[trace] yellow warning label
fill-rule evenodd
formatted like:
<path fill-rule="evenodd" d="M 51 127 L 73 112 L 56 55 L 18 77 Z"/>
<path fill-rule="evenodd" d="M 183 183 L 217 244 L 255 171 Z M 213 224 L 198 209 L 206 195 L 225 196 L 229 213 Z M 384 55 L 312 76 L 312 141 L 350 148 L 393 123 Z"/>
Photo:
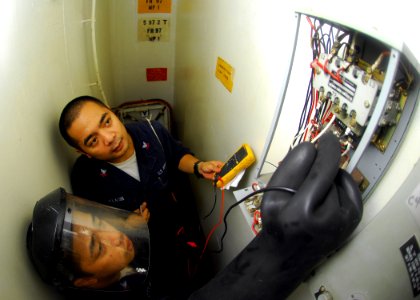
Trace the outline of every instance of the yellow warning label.
<path fill-rule="evenodd" d="M 218 57 L 217 62 L 215 75 L 219 80 L 225 87 L 230 92 L 232 92 L 234 71 L 233 67 L 225 61 L 222 58 Z"/>

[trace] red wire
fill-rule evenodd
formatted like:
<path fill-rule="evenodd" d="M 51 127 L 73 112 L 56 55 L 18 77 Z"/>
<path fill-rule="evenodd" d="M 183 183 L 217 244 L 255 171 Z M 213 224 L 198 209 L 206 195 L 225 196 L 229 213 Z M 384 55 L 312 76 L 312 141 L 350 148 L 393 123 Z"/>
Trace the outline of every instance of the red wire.
<path fill-rule="evenodd" d="M 315 91 L 315 99 L 312 103 L 305 126 L 310 123 L 312 113 L 314 108 L 317 105 L 319 97 L 319 92 L 317 91 Z M 306 128 L 304 136 L 303 141 L 306 141 L 306 137 L 308 130 Z"/>
<path fill-rule="evenodd" d="M 329 121 L 331 114 L 330 109 L 332 105 L 332 101 L 330 100 L 328 104 L 328 106 L 326 110 L 322 119 L 321 123 L 324 124 L 328 121 Z"/>
<path fill-rule="evenodd" d="M 224 207 L 224 196 L 223 181 L 222 183 L 222 193 L 220 209 L 219 216 L 219 220 L 217 224 L 215 225 L 214 226 L 209 233 L 206 239 L 206 241 L 201 254 L 200 256 L 200 260 L 204 254 L 207 247 L 209 241 L 212 235 L 216 229 L 220 226 L 223 221 Z M 219 176 L 218 180 L 222 181 L 222 180 Z"/>
<path fill-rule="evenodd" d="M 255 183 L 252 183 L 252 188 L 254 192 L 258 190 L 259 188 L 259 186 L 257 182 L 253 182 Z"/>
<path fill-rule="evenodd" d="M 306 18 L 308 22 L 309 23 L 312 30 L 315 31 L 315 28 L 311 20 L 307 15 Z"/>
<path fill-rule="evenodd" d="M 316 59 L 315 59 L 313 63 L 314 63 L 320 67 L 324 72 L 328 74 L 334 79 L 340 83 L 342 84 L 343 83 L 341 78 L 339 74 L 340 73 L 334 74 L 327 68 L 327 66 L 329 61 L 327 60 L 325 60 L 325 64 L 324 65 Z M 313 66 L 313 65 L 314 64 L 310 65 Z"/>
<path fill-rule="evenodd" d="M 259 210 L 255 210 L 257 211 L 254 211 L 254 215 L 253 220 L 252 229 L 255 235 L 258 235 L 259 233 L 255 228 L 255 226 L 259 223 L 258 220 L 257 220 L 260 215 L 260 211 Z"/>
<path fill-rule="evenodd" d="M 251 228 L 255 235 L 258 235 L 258 232 L 255 228 L 256 223 L 255 222 L 253 223 Z"/>

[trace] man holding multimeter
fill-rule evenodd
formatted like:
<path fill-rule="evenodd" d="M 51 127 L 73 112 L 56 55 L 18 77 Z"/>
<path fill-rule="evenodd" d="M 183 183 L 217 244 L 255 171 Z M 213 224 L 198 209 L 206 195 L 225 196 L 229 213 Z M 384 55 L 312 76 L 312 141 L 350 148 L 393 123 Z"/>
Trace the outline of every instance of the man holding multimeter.
<path fill-rule="evenodd" d="M 82 154 L 75 163 L 71 175 L 71 182 L 74 195 L 118 208 L 141 213 L 146 207 L 150 212 L 149 228 L 151 233 L 152 261 L 151 273 L 159 277 L 158 283 L 160 296 L 172 293 L 181 279 L 188 276 L 185 271 L 186 265 L 181 263 L 184 254 L 179 252 L 177 244 L 190 238 L 197 238 L 199 224 L 190 194 L 185 188 L 184 173 L 191 174 L 210 180 L 219 172 L 223 162 L 219 161 L 201 161 L 193 155 L 191 151 L 173 138 L 161 124 L 153 121 L 132 123 L 124 125 L 112 111 L 98 99 L 90 96 L 81 96 L 68 103 L 62 112 L 59 123 L 60 132 L 67 143 Z"/>

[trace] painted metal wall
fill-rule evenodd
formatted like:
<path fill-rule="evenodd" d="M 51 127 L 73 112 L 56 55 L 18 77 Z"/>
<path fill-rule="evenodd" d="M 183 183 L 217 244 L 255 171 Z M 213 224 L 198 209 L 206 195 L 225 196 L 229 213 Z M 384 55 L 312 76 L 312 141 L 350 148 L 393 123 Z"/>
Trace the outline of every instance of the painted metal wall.
<path fill-rule="evenodd" d="M 57 295 L 44 285 L 29 263 L 26 252 L 25 243 L 26 231 L 32 216 L 32 210 L 36 201 L 41 197 L 59 186 L 69 188 L 68 171 L 74 157 L 73 152 L 63 143 L 59 135 L 57 125 L 59 113 L 66 102 L 79 94 L 92 92 L 89 86 L 91 79 L 86 68 L 88 61 L 84 45 L 85 29 L 82 20 L 89 16 L 90 12 L 85 6 L 85 1 L 33 1 L 17 0 L 15 1 L 0 1 L 0 89 L 1 93 L 0 126 L 2 130 L 0 182 L 2 196 L 0 202 L 0 237 L 1 241 L 0 270 L 0 287 L 2 299 L 56 299 Z"/>
<path fill-rule="evenodd" d="M 109 65 L 110 71 L 112 70 L 112 83 L 114 94 L 109 96 L 111 105 L 117 105 L 127 101 L 154 98 L 161 98 L 173 104 L 175 43 L 176 13 L 176 1 L 172 1 L 171 13 L 139 13 L 138 8 L 138 2 L 135 0 L 127 0 L 123 1 L 115 0 L 109 0 L 109 24 L 107 24 L 111 41 L 108 46 L 107 50 L 110 54 L 110 60 L 102 60 L 101 64 Z M 167 32 L 166 39 L 152 41 L 143 39 L 140 33 L 144 28 L 141 22 L 150 19 L 155 19 L 164 20 L 169 22 L 169 26 L 164 28 Z M 151 81 L 147 79 L 146 72 L 148 68 L 156 69 L 163 68 L 167 70 L 167 76 L 166 80 L 156 80 Z M 99 54 L 102 49 L 98 49 Z M 100 32 L 101 28 L 97 31 Z"/>

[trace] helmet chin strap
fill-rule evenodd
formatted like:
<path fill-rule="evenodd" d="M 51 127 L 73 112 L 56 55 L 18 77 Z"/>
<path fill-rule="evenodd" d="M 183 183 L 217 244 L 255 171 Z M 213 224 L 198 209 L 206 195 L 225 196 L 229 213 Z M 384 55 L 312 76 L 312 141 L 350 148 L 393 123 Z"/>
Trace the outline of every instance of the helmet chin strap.
<path fill-rule="evenodd" d="M 120 273 L 118 272 L 107 277 L 99 278 L 93 276 L 85 277 L 78 278 L 73 281 L 74 286 L 80 288 L 86 288 L 101 289 L 106 287 L 118 281 L 120 277 Z"/>

